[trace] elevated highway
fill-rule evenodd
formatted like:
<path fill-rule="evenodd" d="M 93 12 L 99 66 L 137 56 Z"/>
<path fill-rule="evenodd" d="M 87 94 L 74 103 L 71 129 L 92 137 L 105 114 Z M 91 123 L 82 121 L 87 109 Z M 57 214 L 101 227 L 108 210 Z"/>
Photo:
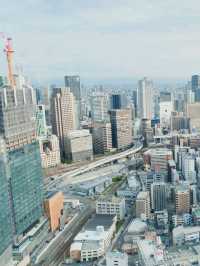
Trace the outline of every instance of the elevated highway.
<path fill-rule="evenodd" d="M 106 157 L 95 162 L 89 163 L 88 165 L 80 167 L 79 169 L 76 169 L 66 173 L 65 173 L 59 177 L 62 179 L 65 178 L 70 178 L 75 177 L 77 176 L 93 170 L 96 168 L 100 167 L 118 160 L 121 159 L 128 157 L 140 151 L 143 147 L 144 146 L 140 143 L 136 143 L 135 146 L 129 149 L 119 153 L 112 155 Z"/>

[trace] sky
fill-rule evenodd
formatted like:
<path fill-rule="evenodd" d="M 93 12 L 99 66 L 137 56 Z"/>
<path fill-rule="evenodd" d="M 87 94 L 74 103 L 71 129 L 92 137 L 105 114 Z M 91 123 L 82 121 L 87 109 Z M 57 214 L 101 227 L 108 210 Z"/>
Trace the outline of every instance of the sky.
<path fill-rule="evenodd" d="M 137 79 L 147 76 L 153 79 L 167 79 L 188 80 L 193 73 L 200 74 L 200 0 L 194 0 L 19 0 L 2 1 L 0 11 L 0 31 L 13 38 L 14 56 L 14 64 L 23 70 L 31 79 L 41 82 L 51 82 L 62 78 L 67 74 L 79 74 L 84 80 L 127 79 Z M 3 39 L 0 39 L 0 74 L 6 74 L 5 56 L 3 52 Z"/>

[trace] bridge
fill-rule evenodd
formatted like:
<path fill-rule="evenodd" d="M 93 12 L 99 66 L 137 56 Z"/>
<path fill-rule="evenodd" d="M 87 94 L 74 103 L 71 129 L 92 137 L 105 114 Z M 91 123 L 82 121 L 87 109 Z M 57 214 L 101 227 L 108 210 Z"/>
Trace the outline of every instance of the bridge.
<path fill-rule="evenodd" d="M 80 167 L 79 169 L 76 169 L 66 173 L 65 173 L 59 177 L 62 179 L 63 178 L 72 178 L 90 171 L 94 170 L 94 169 L 121 159 L 128 157 L 140 151 L 143 147 L 143 145 L 139 142 L 138 142 L 131 148 L 122 152 L 112 155 L 106 157 L 95 162 L 89 163 L 88 165 Z"/>

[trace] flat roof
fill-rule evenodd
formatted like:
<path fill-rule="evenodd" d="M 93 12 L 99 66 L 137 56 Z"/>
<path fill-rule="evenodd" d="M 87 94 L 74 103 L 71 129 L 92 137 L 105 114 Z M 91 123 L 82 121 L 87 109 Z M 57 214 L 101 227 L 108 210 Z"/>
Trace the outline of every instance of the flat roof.
<path fill-rule="evenodd" d="M 114 215 L 105 215 L 95 214 L 86 224 L 84 227 L 84 230 L 92 231 L 96 231 L 96 227 L 99 226 L 103 226 L 105 231 L 106 231 L 112 226 L 114 217 L 116 216 Z"/>

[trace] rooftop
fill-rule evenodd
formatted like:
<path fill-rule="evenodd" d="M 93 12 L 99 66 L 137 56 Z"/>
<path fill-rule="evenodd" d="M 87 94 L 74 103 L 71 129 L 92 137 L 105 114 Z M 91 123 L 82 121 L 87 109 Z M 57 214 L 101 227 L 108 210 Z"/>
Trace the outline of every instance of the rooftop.
<path fill-rule="evenodd" d="M 76 138 L 85 137 L 90 135 L 89 130 L 83 129 L 79 130 L 73 130 L 68 132 L 67 137 L 70 138 Z"/>
<path fill-rule="evenodd" d="M 112 215 L 99 215 L 97 214 L 91 218 L 86 224 L 84 227 L 84 230 L 92 231 L 96 231 L 96 227 L 99 226 L 103 226 L 105 231 L 106 231 L 112 226 L 114 217 L 116 216 Z"/>

